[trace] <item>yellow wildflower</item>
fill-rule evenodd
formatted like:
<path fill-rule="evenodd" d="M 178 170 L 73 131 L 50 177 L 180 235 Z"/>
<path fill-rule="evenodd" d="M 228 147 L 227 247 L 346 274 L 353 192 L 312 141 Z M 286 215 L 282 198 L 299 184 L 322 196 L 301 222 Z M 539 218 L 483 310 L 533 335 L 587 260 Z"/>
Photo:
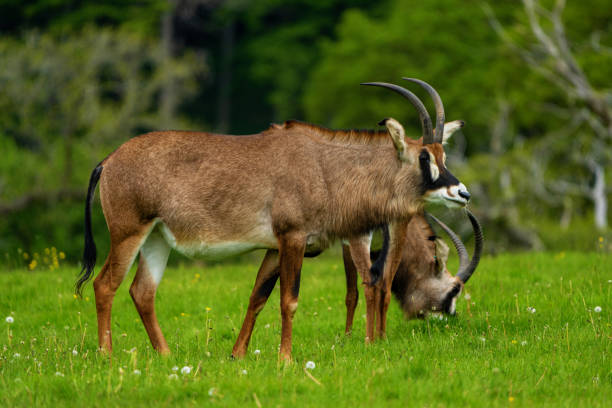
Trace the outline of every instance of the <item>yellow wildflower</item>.
<path fill-rule="evenodd" d="M 63 260 L 63 258 L 64 260 L 66 256 L 64 252 L 60 251 L 62 252 L 59 252 L 59 258 Z"/>
<path fill-rule="evenodd" d="M 32 260 L 29 264 L 28 266 L 29 270 L 31 270 L 35 269 L 37 265 L 37 261 L 36 260 Z"/>
<path fill-rule="evenodd" d="M 26 252 L 24 252 L 23 255 L 24 260 L 28 260 L 29 258 L 29 254 Z"/>

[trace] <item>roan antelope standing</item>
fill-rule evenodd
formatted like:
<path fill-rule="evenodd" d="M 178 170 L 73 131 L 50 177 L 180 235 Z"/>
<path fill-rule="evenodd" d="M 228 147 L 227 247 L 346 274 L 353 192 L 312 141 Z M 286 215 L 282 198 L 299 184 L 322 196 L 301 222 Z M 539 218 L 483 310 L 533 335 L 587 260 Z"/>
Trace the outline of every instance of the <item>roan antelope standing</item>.
<path fill-rule="evenodd" d="M 282 320 L 280 358 L 290 360 L 292 323 L 298 302 L 301 265 L 304 254 L 322 251 L 334 238 L 346 238 L 351 242 L 358 271 L 366 283 L 369 272 L 369 243 L 361 246 L 375 227 L 397 220 L 406 220 L 421 210 L 424 200 L 439 200 L 456 205 L 465 205 L 469 197 L 465 187 L 444 168 L 444 152 L 441 144 L 444 127 L 443 112 L 438 112 L 435 137 L 425 108 L 414 94 L 396 85 L 373 83 L 401 93 L 418 109 L 424 133 L 423 141 L 405 139 L 403 127 L 393 119 L 384 120 L 387 131 L 336 131 L 293 121 L 286 122 L 254 135 L 236 136 L 184 131 L 165 131 L 148 133 L 129 140 L 103 160 L 92 172 L 86 201 L 84 266 L 76 287 L 77 293 L 93 273 L 96 251 L 91 229 L 91 203 L 99 181 L 101 203 L 110 234 L 110 252 L 94 283 L 100 349 L 111 351 L 111 309 L 114 296 L 135 258 L 140 253 L 138 268 L 130 292 L 154 348 L 163 353 L 170 352 L 154 312 L 155 293 L 164 271 L 171 248 L 186 254 L 216 259 L 262 248 L 277 250 L 280 268 L 281 314 Z M 369 301 L 367 314 L 372 322 L 375 305 Z M 455 122 L 447 130 L 451 133 L 463 124 Z M 412 79 L 429 90 L 429 84 Z M 372 323 L 366 331 L 373 337 Z"/>

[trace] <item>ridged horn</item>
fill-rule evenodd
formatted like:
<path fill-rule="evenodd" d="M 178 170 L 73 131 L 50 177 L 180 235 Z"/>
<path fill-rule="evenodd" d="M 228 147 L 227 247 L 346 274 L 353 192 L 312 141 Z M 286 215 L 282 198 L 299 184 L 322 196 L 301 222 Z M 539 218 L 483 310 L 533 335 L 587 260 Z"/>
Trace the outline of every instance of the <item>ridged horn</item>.
<path fill-rule="evenodd" d="M 464 269 L 460 268 L 456 276 L 459 277 L 463 283 L 466 283 L 470 278 L 477 267 L 479 263 L 482 252 L 483 246 L 483 235 L 481 227 L 477 219 L 470 211 L 466 209 L 467 214 L 470 219 L 474 232 L 475 245 L 474 252 L 472 259 L 468 265 Z"/>
<path fill-rule="evenodd" d="M 402 79 L 416 83 L 423 87 L 429 94 L 432 98 L 435 106 L 436 112 L 436 124 L 435 131 L 433 139 L 434 143 L 442 143 L 443 139 L 445 118 L 445 114 L 443 104 L 441 98 L 437 92 L 432 86 L 425 82 L 421 80 L 415 78 L 411 78 L 403 77 Z"/>
<path fill-rule="evenodd" d="M 407 98 L 417 110 L 421 122 L 423 138 L 423 144 L 430 144 L 434 142 L 431 119 L 422 101 L 412 92 L 400 86 L 393 84 L 382 82 L 367 82 L 360 85 L 377 86 L 389 89 Z"/>
<path fill-rule="evenodd" d="M 481 227 L 477 219 L 470 211 L 466 209 L 466 212 L 469 218 L 473 228 L 475 240 L 475 246 L 473 255 L 471 260 L 470 260 L 465 246 L 457 235 L 445 224 L 433 215 L 425 213 L 431 218 L 449 235 L 459 255 L 459 267 L 456 276 L 465 284 L 473 274 L 479 263 L 483 247 L 483 236 Z"/>
<path fill-rule="evenodd" d="M 465 268 L 469 261 L 469 256 L 467 251 L 462 241 L 453 230 L 435 216 L 431 214 L 426 212 L 426 215 L 432 219 L 447 233 L 454 245 L 457 251 L 459 258 L 459 270 L 462 270 L 462 268 Z"/>

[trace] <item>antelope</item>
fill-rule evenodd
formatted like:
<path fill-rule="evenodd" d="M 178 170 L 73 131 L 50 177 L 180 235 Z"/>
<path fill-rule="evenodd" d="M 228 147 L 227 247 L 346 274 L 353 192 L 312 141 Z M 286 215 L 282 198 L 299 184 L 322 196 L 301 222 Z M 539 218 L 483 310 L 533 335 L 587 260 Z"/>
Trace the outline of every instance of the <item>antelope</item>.
<path fill-rule="evenodd" d="M 423 212 L 412 216 L 406 231 L 406 244 L 402 252 L 402 257 L 392 285 L 392 291 L 399 302 L 406 318 L 423 317 L 430 312 L 441 312 L 454 315 L 456 308 L 456 300 L 464 285 L 472 275 L 478 264 L 482 250 L 482 233 L 479 223 L 472 213 L 466 210 L 475 234 L 475 248 L 471 261 L 461 240 L 448 226 L 432 215 Z M 268 250 L 259 270 L 240 333 L 233 349 L 232 356 L 242 356 L 246 352 L 258 313 L 262 310 L 280 275 L 277 251 Z M 347 311 L 345 333 L 351 334 L 355 310 L 358 302 L 357 271 L 352 255 L 351 248 L 347 243 L 343 243 L 343 258 L 347 289 L 345 303 Z M 436 236 L 430 224 L 426 218 L 426 214 L 439 224 L 450 237 L 459 255 L 459 270 L 454 278 L 446 267 L 449 249 L 443 240 Z M 383 246 L 381 250 L 370 253 L 371 259 L 376 260 L 371 268 L 372 278 L 370 284 L 378 278 L 382 273 L 389 249 L 390 239 L 388 227 L 383 226 Z"/>
<path fill-rule="evenodd" d="M 369 230 L 396 220 L 405 221 L 422 208 L 424 201 L 442 201 L 451 206 L 465 206 L 470 198 L 467 189 L 444 166 L 443 136 L 449 136 L 464 124 L 460 121 L 452 122 L 444 131 L 444 113 L 438 109 L 436 133 L 432 132 L 431 121 L 421 101 L 411 92 L 396 85 L 384 83 L 366 83 L 391 89 L 407 98 L 418 109 L 423 131 L 423 140 L 405 139 L 403 126 L 393 118 L 384 119 L 385 131 L 331 130 L 301 122 L 289 121 L 253 135 L 239 136 L 183 131 L 163 131 L 147 133 L 130 139 L 99 163 L 91 173 L 85 206 L 85 244 L 82 270 L 75 288 L 78 295 L 92 275 L 96 259 L 96 250 L 91 229 L 91 206 L 96 187 L 100 183 L 100 199 L 110 236 L 110 251 L 94 283 L 100 351 L 112 352 L 111 309 L 115 294 L 136 256 L 140 255 L 130 293 L 154 348 L 163 354 L 170 351 L 155 314 L 155 294 L 164 272 L 170 250 L 174 249 L 189 256 L 199 255 L 207 259 L 217 259 L 258 249 L 275 250 L 278 254 L 282 324 L 279 358 L 291 361 L 292 321 L 297 308 L 302 260 L 305 253 L 316 253 L 326 248 L 336 237 L 349 240 L 356 267 L 366 283 L 369 275 Z M 374 298 L 366 295 L 368 322 L 366 331 L 373 339 Z M 433 89 L 423 81 L 411 79 L 432 93 Z"/>
<path fill-rule="evenodd" d="M 400 263 L 392 283 L 392 292 L 398 301 L 406 319 L 423 318 L 430 313 L 441 313 L 456 315 L 456 301 L 463 288 L 474 272 L 479 262 L 483 245 L 483 236 L 479 222 L 471 212 L 466 210 L 474 231 L 475 243 L 474 251 L 471 261 L 462 240 L 444 223 L 434 216 L 425 212 L 413 216 L 408 225 L 406 242 Z M 354 313 L 358 300 L 357 271 L 350 255 L 350 248 L 343 244 L 343 257 L 347 286 L 347 292 L 345 302 L 347 310 L 345 333 L 349 334 L 352 329 Z M 452 276 L 446 266 L 450 249 L 441 238 L 437 237 L 427 217 L 431 218 L 449 235 L 459 256 L 459 267 L 456 275 Z M 383 231 L 383 246 L 381 250 L 371 252 L 371 258 L 376 260 L 372 266 L 372 274 L 376 277 L 382 273 L 390 241 L 388 228 L 384 226 Z"/>

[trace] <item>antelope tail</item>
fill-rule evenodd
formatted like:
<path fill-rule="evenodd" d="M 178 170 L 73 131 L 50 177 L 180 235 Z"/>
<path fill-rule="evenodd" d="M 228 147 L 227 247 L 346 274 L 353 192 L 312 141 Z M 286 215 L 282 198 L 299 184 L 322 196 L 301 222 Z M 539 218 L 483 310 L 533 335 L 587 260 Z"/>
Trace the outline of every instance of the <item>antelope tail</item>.
<path fill-rule="evenodd" d="M 77 281 L 75 285 L 75 293 L 80 297 L 82 292 L 82 287 L 91 277 L 96 261 L 96 248 L 92 232 L 91 211 L 91 207 L 95 192 L 96 187 L 100 178 L 103 166 L 100 164 L 92 171 L 89 184 L 85 205 L 85 223 L 84 240 L 83 265 Z"/>

